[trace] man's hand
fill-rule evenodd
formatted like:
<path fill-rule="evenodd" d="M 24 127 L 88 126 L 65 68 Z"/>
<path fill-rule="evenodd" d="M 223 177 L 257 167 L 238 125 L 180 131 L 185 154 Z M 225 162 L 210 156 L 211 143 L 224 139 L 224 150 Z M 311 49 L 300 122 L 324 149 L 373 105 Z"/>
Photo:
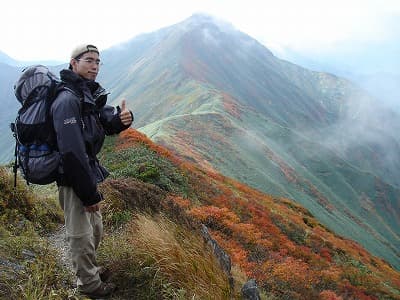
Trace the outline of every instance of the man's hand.
<path fill-rule="evenodd" d="M 84 209 L 87 213 L 88 212 L 92 213 L 100 210 L 100 204 L 98 203 L 95 204 L 90 206 L 85 206 Z"/>
<path fill-rule="evenodd" d="M 126 99 L 122 100 L 121 107 L 120 118 L 123 125 L 127 126 L 131 124 L 133 120 L 132 119 L 132 115 L 130 111 L 126 108 Z"/>

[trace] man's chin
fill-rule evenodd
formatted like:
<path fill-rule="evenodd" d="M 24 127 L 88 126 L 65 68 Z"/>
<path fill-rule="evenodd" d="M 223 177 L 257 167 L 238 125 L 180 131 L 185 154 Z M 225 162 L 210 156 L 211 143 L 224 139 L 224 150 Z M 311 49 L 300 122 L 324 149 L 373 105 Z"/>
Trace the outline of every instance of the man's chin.
<path fill-rule="evenodd" d="M 96 80 L 97 74 L 96 75 L 90 74 L 86 76 L 85 75 L 85 79 L 89 80 L 94 81 Z"/>

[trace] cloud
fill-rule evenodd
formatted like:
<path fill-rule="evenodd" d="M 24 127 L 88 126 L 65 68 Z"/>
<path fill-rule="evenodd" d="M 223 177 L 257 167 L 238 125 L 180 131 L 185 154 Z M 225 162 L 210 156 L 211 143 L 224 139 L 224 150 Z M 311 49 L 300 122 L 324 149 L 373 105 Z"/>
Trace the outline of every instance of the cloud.
<path fill-rule="evenodd" d="M 316 130 L 303 130 L 302 134 L 321 145 L 320 153 L 323 154 L 322 150 L 333 151 L 346 160 L 352 161 L 352 163 L 359 166 L 362 171 L 376 172 L 381 175 L 383 179 L 390 183 L 399 186 L 398 180 L 400 175 L 398 169 L 400 166 L 399 162 L 400 140 L 398 133 L 400 129 L 400 124 L 399 122 L 400 114 L 381 105 L 381 103 L 365 94 L 357 92 L 343 99 L 343 107 L 341 117 L 333 124 L 324 128 L 319 128 Z"/>

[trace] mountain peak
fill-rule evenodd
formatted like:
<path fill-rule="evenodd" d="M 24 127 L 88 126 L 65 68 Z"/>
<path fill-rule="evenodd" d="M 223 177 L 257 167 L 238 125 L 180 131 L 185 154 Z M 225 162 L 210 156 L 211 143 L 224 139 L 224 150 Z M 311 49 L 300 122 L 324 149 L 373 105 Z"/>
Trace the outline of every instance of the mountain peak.
<path fill-rule="evenodd" d="M 207 13 L 197 12 L 199 13 L 194 13 L 193 15 L 188 18 L 188 20 L 196 21 L 211 21 L 217 17 L 215 17 Z"/>
<path fill-rule="evenodd" d="M 213 26 L 217 26 L 220 30 L 224 31 L 231 30 L 229 31 L 236 30 L 232 24 L 224 20 L 209 14 L 205 13 L 196 13 L 182 22 L 184 24 L 191 27 L 202 27 L 211 25 Z"/>

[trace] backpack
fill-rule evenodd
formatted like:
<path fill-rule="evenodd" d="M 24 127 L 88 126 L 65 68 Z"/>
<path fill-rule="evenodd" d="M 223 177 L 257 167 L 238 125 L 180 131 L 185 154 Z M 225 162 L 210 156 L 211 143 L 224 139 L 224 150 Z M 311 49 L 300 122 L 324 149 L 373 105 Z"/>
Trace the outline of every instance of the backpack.
<path fill-rule="evenodd" d="M 15 122 L 11 124 L 11 129 L 16 141 L 15 152 L 14 175 L 14 186 L 16 186 L 17 169 L 20 168 L 23 176 L 28 184 L 31 183 L 43 185 L 56 181 L 60 164 L 60 155 L 57 149 L 57 144 L 52 119 L 50 115 L 50 107 L 58 94 L 63 88 L 63 82 L 45 66 L 41 65 L 35 65 L 22 70 L 22 74 L 14 86 L 14 90 L 16 98 L 22 105 L 17 114 Z"/>

